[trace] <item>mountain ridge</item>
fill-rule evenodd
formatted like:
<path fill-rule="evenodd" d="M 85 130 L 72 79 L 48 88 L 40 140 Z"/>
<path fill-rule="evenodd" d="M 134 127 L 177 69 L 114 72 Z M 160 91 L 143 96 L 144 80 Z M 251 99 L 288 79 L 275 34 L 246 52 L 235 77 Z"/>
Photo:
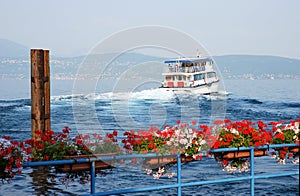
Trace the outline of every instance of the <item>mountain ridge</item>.
<path fill-rule="evenodd" d="M 29 48 L 23 45 L 13 41 L 5 39 L 0 39 L 0 56 L 1 58 L 5 57 L 9 58 L 10 57 L 18 58 L 22 57 L 26 57 L 29 56 L 30 50 L 29 52 Z"/>
<path fill-rule="evenodd" d="M 300 78 L 300 59 L 268 55 L 258 55 L 234 54 L 229 55 L 221 55 L 212 57 L 216 63 L 223 77 L 228 78 L 262 78 L 267 77 L 274 78 L 272 77 L 287 78 L 291 77 L 294 78 Z M 1 78 L 11 75 L 23 75 L 20 77 L 27 77 L 30 72 L 30 49 L 25 46 L 9 40 L 0 39 L 0 68 L 1 72 L 0 77 Z M 78 68 L 87 56 L 90 59 L 97 59 L 97 55 L 93 56 L 93 55 L 86 56 L 85 54 L 81 56 L 73 57 L 64 57 L 50 56 L 50 62 L 52 73 L 63 75 L 75 75 Z M 145 62 L 157 61 L 163 64 L 164 58 L 137 53 L 127 53 L 123 54 L 105 54 L 100 56 L 105 60 L 116 60 L 122 63 L 113 66 L 119 66 L 121 72 L 127 69 L 132 65 Z"/>

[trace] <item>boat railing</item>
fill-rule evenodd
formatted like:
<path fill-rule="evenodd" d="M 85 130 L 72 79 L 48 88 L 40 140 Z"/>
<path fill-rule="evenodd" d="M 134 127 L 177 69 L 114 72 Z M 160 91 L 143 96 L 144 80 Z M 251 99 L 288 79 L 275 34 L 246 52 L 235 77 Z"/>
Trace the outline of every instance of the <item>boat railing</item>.
<path fill-rule="evenodd" d="M 228 182 L 241 181 L 250 181 L 250 195 L 254 196 L 255 190 L 255 179 L 261 179 L 276 178 L 288 176 L 299 175 L 299 169 L 296 171 L 287 171 L 274 174 L 263 174 L 255 175 L 254 171 L 255 167 L 254 156 L 254 149 L 266 149 L 288 147 L 300 147 L 299 145 L 293 144 L 275 144 L 273 145 L 268 145 L 257 147 L 251 147 L 229 148 L 224 148 L 216 149 L 209 152 L 213 153 L 217 152 L 240 151 L 246 150 L 250 151 L 250 175 L 241 177 L 234 177 L 218 179 L 210 180 L 195 181 L 191 182 L 183 183 L 181 179 L 182 179 L 181 170 L 182 170 L 181 157 L 179 153 L 177 156 L 177 183 L 158 186 L 154 186 L 137 188 L 133 188 L 116 190 L 112 190 L 100 192 L 96 192 L 95 179 L 95 161 L 100 160 L 104 161 L 115 160 L 120 160 L 138 158 L 143 158 L 154 157 L 159 156 L 155 153 L 149 154 L 133 154 L 127 155 L 105 156 L 97 158 L 92 159 L 82 158 L 75 160 L 61 160 L 51 161 L 29 162 L 23 164 L 23 167 L 51 166 L 66 164 L 72 164 L 77 163 L 90 162 L 91 167 L 90 172 L 91 177 L 90 186 L 90 193 L 84 195 L 112 195 L 134 193 L 142 192 L 157 191 L 165 189 L 177 188 L 177 195 L 182 195 L 182 187 L 189 187 L 202 185 L 224 183 Z M 206 154 L 202 152 L 203 156 Z"/>
<path fill-rule="evenodd" d="M 174 67 L 176 68 L 171 67 L 173 68 L 168 68 L 167 73 L 192 73 L 205 71 L 205 68 L 191 67 Z"/>

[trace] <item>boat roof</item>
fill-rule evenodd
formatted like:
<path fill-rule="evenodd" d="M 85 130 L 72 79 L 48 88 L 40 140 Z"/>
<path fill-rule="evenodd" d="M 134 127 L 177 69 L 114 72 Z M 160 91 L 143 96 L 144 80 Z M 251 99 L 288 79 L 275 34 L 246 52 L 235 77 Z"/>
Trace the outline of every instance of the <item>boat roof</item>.
<path fill-rule="evenodd" d="M 164 61 L 164 63 L 195 63 L 202 62 L 206 62 L 212 59 L 208 58 L 180 58 L 178 59 L 172 59 Z"/>

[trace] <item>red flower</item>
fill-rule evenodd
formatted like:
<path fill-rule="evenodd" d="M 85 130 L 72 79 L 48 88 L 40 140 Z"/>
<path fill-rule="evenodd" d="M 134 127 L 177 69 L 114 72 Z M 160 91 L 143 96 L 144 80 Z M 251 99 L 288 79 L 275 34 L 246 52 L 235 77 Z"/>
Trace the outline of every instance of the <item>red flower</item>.
<path fill-rule="evenodd" d="M 71 129 L 70 131 L 69 127 L 66 126 L 62 131 L 62 132 L 67 134 L 70 133 Z"/>
<path fill-rule="evenodd" d="M 47 136 L 43 135 L 41 139 L 44 141 L 47 141 L 48 140 Z"/>
<path fill-rule="evenodd" d="M 84 145 L 84 150 L 89 150 L 88 146 Z"/>
<path fill-rule="evenodd" d="M 228 124 L 232 122 L 230 121 L 232 120 L 226 119 L 225 118 L 224 123 Z"/>
<path fill-rule="evenodd" d="M 224 165 L 228 165 L 229 162 L 227 161 L 229 160 L 223 159 L 222 162 Z"/>
<path fill-rule="evenodd" d="M 260 146 L 261 144 L 259 141 L 257 142 L 255 142 L 255 146 Z"/>
<path fill-rule="evenodd" d="M 202 160 L 202 155 L 197 154 L 195 157 L 196 160 Z"/>
<path fill-rule="evenodd" d="M 63 137 L 61 138 L 67 138 L 67 136 L 69 135 L 65 134 L 60 135 Z"/>
<path fill-rule="evenodd" d="M 118 134 L 118 133 L 115 129 L 113 132 L 113 136 L 117 136 Z"/>
<path fill-rule="evenodd" d="M 277 133 L 274 137 L 279 139 L 284 140 L 285 138 L 284 133 Z"/>
<path fill-rule="evenodd" d="M 52 130 L 47 130 L 46 133 L 48 135 L 53 135 L 54 133 L 54 131 Z"/>
<path fill-rule="evenodd" d="M 148 146 L 149 149 L 154 149 L 156 146 L 156 144 L 152 143 L 151 142 Z"/>
<path fill-rule="evenodd" d="M 216 141 L 213 146 L 214 149 L 216 149 L 220 147 L 220 141 Z"/>
<path fill-rule="evenodd" d="M 34 132 L 38 135 L 41 135 L 42 133 L 42 131 L 41 130 L 37 130 Z"/>
<path fill-rule="evenodd" d="M 209 129 L 208 128 L 208 126 L 206 125 L 200 125 L 199 128 L 205 130 Z"/>
<path fill-rule="evenodd" d="M 83 144 L 83 140 L 81 139 L 77 139 L 76 142 L 76 144 L 80 145 Z"/>

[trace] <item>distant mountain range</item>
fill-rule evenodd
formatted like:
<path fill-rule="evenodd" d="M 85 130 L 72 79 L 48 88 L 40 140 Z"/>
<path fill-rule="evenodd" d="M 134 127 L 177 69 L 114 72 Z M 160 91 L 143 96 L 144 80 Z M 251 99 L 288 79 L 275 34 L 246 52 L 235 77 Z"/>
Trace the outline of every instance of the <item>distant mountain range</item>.
<path fill-rule="evenodd" d="M 7 57 L 14 57 L 18 58 L 23 57 L 28 57 L 30 53 L 29 48 L 25 46 L 15 42 L 5 39 L 0 39 L 0 58 Z"/>
<path fill-rule="evenodd" d="M 282 57 L 274 56 L 249 55 L 227 55 L 225 56 L 215 56 L 214 58 L 218 65 L 220 64 L 220 65 L 223 69 L 236 70 L 242 69 L 242 72 L 249 73 L 257 74 L 264 73 L 268 73 L 272 72 L 276 74 L 281 74 L 279 73 L 285 74 L 296 73 L 300 71 L 300 60 L 298 59 L 294 59 Z"/>
<path fill-rule="evenodd" d="M 221 73 L 224 78 L 233 79 L 300 79 L 300 59 L 294 59 L 276 56 L 254 55 L 226 55 L 224 56 L 215 56 L 213 57 Z M 0 78 L 29 78 L 30 70 L 30 48 L 8 40 L 0 39 Z M 55 57 L 51 56 L 51 71 L 54 78 L 58 76 L 61 80 L 65 78 L 72 79 L 76 75 L 78 68 L 86 56 L 75 57 L 71 58 Z M 144 55 L 142 54 L 133 53 L 118 57 L 118 60 L 112 69 L 118 69 L 119 73 L 129 68 L 133 64 L 154 61 L 163 62 L 163 58 Z M 116 54 L 109 54 L 102 56 L 104 60 L 106 59 L 110 59 Z M 115 70 L 108 70 L 108 72 L 118 73 Z M 93 61 L 93 57 L 89 59 Z"/>
<path fill-rule="evenodd" d="M 260 77 L 261 80 L 261 77 L 277 77 L 284 78 L 295 77 L 300 78 L 300 59 L 294 59 L 282 57 L 275 56 L 255 55 L 227 55 L 225 56 L 215 56 L 214 58 L 221 72 L 225 77 L 234 76 L 256 77 Z"/>

